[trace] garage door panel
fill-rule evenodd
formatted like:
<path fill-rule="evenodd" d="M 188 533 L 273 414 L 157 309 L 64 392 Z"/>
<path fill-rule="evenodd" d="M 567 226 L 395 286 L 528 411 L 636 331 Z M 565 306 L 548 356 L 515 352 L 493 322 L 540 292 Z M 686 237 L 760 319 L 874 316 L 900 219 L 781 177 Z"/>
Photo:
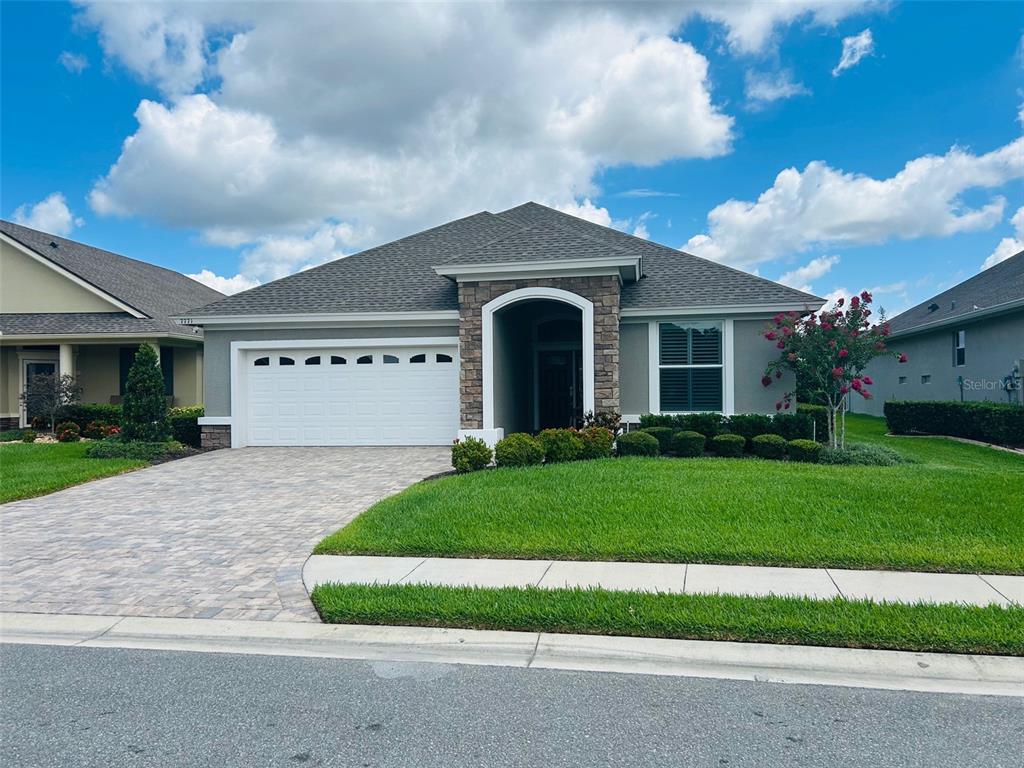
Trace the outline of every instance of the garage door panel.
<path fill-rule="evenodd" d="M 457 359 L 455 347 L 439 347 L 396 349 L 350 349 L 336 348 L 250 352 L 244 366 L 248 445 L 442 445 L 450 443 L 458 431 L 458 366 L 454 363 L 435 363 L 437 353 Z M 254 359 L 269 356 L 271 365 L 253 366 Z M 423 354 L 427 363 L 409 363 L 411 358 Z M 372 364 L 356 364 L 356 360 L 369 354 Z M 305 360 L 319 356 L 320 365 L 305 364 Z M 398 359 L 399 363 L 384 363 L 385 354 Z M 296 365 L 280 365 L 280 359 L 293 359 Z M 330 364 L 330 360 L 345 359 L 346 364 Z"/>

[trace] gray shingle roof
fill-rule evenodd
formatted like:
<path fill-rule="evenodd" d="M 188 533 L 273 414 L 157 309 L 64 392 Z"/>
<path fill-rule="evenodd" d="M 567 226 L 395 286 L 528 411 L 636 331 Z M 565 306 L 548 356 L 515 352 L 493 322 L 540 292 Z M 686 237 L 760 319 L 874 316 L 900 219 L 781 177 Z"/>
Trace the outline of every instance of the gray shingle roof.
<path fill-rule="evenodd" d="M 892 318 L 890 324 L 894 334 L 908 333 L 927 325 L 944 323 L 977 311 L 1024 299 L 1024 250 L 994 266 Z M 937 310 L 928 309 L 933 305 L 937 305 Z"/>
<path fill-rule="evenodd" d="M 4 335 L 38 334 L 47 335 L 100 334 L 162 334 L 172 330 L 175 334 L 201 337 L 201 334 L 191 333 L 190 329 L 179 326 L 169 329 L 166 320 L 161 320 L 146 318 L 136 318 L 126 312 L 74 312 L 72 313 L 0 313 L 0 332 Z"/>
<path fill-rule="evenodd" d="M 454 310 L 458 308 L 456 285 L 432 271 L 434 266 L 458 263 L 498 263 L 550 258 L 577 258 L 601 256 L 642 256 L 646 278 L 623 287 L 622 308 L 645 308 L 753 304 L 769 305 L 803 303 L 817 307 L 823 300 L 777 283 L 564 214 L 536 203 L 528 203 L 498 214 L 483 212 L 239 293 L 188 314 L 199 316 Z"/>
<path fill-rule="evenodd" d="M 75 330 L 51 331 L 57 320 L 47 313 L 36 316 L 38 320 L 33 323 L 28 315 L 22 316 L 4 314 L 2 332 L 9 335 L 8 326 L 15 324 L 22 329 L 19 333 L 81 333 L 107 332 L 94 329 L 110 327 L 112 333 L 147 332 L 193 335 L 170 319 L 188 309 L 224 298 L 223 294 L 174 271 L 6 221 L 0 221 L 0 231 L 36 253 L 148 317 L 135 319 L 128 313 L 66 313 L 59 326 L 68 329 L 76 317 L 81 326 Z M 27 330 L 34 326 L 41 330 Z"/>

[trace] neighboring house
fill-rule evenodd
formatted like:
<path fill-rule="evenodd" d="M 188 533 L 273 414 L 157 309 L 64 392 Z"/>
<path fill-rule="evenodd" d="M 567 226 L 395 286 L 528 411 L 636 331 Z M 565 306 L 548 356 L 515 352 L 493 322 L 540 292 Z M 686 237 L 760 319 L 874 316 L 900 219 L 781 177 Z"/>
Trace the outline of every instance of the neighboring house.
<path fill-rule="evenodd" d="M 27 424 L 29 417 L 18 399 L 28 380 L 37 373 L 71 373 L 82 388 L 83 403 L 118 403 L 134 354 L 140 344 L 149 343 L 158 349 L 167 397 L 174 406 L 202 403 L 202 330 L 183 327 L 170 317 L 199 305 L 224 298 L 222 294 L 176 272 L 5 221 L 0 221 L 0 423 L 6 428 Z"/>
<path fill-rule="evenodd" d="M 578 423 L 585 411 L 619 412 L 628 423 L 647 412 L 774 412 L 775 395 L 760 384 L 765 365 L 777 351 L 761 337 L 767 320 L 779 311 L 813 312 L 823 299 L 529 202 L 499 214 L 482 212 L 250 290 L 188 313 L 181 322 L 205 328 L 205 411 L 203 434 L 206 445 L 305 445 L 448 444 L 458 436 L 479 436 L 493 443 L 501 434 Z"/>
<path fill-rule="evenodd" d="M 911 400 L 984 401 L 1021 403 L 1020 379 L 1024 357 L 1024 252 L 1021 252 L 891 319 L 890 348 L 907 355 L 909 361 L 903 365 L 890 358 L 878 358 L 867 370 L 873 379 L 873 399 L 852 398 L 851 409 L 857 412 L 881 415 L 886 400 Z"/>

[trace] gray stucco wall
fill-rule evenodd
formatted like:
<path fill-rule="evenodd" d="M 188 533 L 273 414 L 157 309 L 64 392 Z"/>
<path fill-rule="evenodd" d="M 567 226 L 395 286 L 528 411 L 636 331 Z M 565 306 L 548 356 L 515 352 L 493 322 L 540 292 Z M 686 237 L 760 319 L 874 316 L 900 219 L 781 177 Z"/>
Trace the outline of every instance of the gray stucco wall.
<path fill-rule="evenodd" d="M 767 324 L 767 319 L 735 319 L 733 335 L 734 351 L 734 407 L 736 413 L 775 413 L 775 404 L 786 392 L 795 389 L 795 379 L 789 374 L 766 388 L 761 385 L 760 380 L 768 363 L 776 357 L 778 351 L 761 336 Z M 649 378 L 650 374 L 648 336 L 648 323 L 626 323 L 621 324 L 620 339 L 620 374 L 621 410 L 623 414 L 641 414 L 650 412 L 649 395 Z"/>
<path fill-rule="evenodd" d="M 300 329 L 232 330 L 228 331 L 206 329 L 204 336 L 204 362 L 203 369 L 205 412 L 207 416 L 231 416 L 230 389 L 230 345 L 232 341 L 259 341 L 325 339 L 451 337 L 457 343 L 457 330 L 454 326 L 432 327 L 381 327 L 341 328 L 335 327 Z"/>
<path fill-rule="evenodd" d="M 622 323 L 620 327 L 620 408 L 622 414 L 636 415 L 649 412 L 649 348 L 647 323 Z"/>
<path fill-rule="evenodd" d="M 908 355 L 908 363 L 901 364 L 889 357 L 876 359 L 866 371 L 874 380 L 873 399 L 866 401 L 859 397 L 851 397 L 851 408 L 853 412 L 882 416 L 884 402 L 888 400 L 960 400 L 962 396 L 957 377 L 964 377 L 963 400 L 1008 402 L 1000 383 L 1019 360 L 1024 359 L 1024 310 L 959 326 L 947 326 L 929 333 L 892 339 L 890 349 Z M 954 331 L 966 330 L 966 365 L 958 367 L 954 365 L 953 356 Z M 927 383 L 922 381 L 922 375 L 931 377 Z"/>

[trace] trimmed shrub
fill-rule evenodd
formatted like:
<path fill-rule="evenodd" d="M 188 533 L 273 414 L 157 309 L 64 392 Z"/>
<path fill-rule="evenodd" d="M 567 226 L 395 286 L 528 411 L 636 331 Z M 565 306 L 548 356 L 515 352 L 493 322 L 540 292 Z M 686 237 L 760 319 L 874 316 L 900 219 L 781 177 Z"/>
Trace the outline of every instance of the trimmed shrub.
<path fill-rule="evenodd" d="M 181 455 L 188 452 L 188 448 L 180 443 L 175 441 L 147 442 L 143 441 L 129 442 L 123 442 L 119 439 L 106 439 L 90 443 L 85 451 L 85 455 L 90 458 L 105 459 L 119 458 L 146 461 L 151 461 L 161 458 Z"/>
<path fill-rule="evenodd" d="M 669 453 L 671 446 L 672 437 L 676 430 L 667 426 L 642 427 L 639 431 L 644 432 L 651 435 L 658 441 L 660 453 L 665 454 Z"/>
<path fill-rule="evenodd" d="M 818 463 L 822 449 L 822 445 L 813 440 L 803 439 L 796 439 L 788 442 L 787 448 L 787 452 L 790 459 L 797 462 Z"/>
<path fill-rule="evenodd" d="M 55 436 L 59 442 L 76 442 L 80 440 L 80 429 L 77 423 L 70 421 L 66 421 L 57 424 L 54 429 Z"/>
<path fill-rule="evenodd" d="M 584 449 L 584 444 L 574 429 L 545 429 L 538 434 L 537 438 L 543 447 L 546 461 L 550 463 L 573 461 L 580 458 Z"/>
<path fill-rule="evenodd" d="M 27 430 L 17 429 L 6 430 L 0 431 L 0 442 L 4 442 L 19 441 L 23 439 L 23 433 Z"/>
<path fill-rule="evenodd" d="M 828 446 L 823 446 L 819 458 L 819 463 L 833 465 L 893 466 L 910 462 L 898 453 L 886 447 L 871 444 L 847 443 L 846 449 L 834 449 Z"/>
<path fill-rule="evenodd" d="M 748 444 L 755 436 L 774 432 L 772 416 L 760 414 L 738 414 L 728 418 L 727 427 L 731 433 L 740 435 L 746 439 Z"/>
<path fill-rule="evenodd" d="M 658 456 L 660 450 L 658 440 L 652 435 L 642 430 L 637 430 L 620 435 L 617 439 L 616 445 L 618 456 Z"/>
<path fill-rule="evenodd" d="M 104 422 L 96 421 L 89 421 L 86 426 L 81 429 L 81 433 L 83 437 L 94 440 L 103 439 L 104 435 L 104 429 L 108 426 Z"/>
<path fill-rule="evenodd" d="M 1024 445 L 1024 408 L 1006 403 L 941 401 L 927 402 L 903 401 L 889 401 L 884 404 L 884 412 L 889 431 L 894 434 L 912 434 L 916 433 L 951 436 L 1007 445 Z"/>
<path fill-rule="evenodd" d="M 20 438 L 23 443 L 32 443 L 36 441 L 37 435 L 36 431 L 29 429 L 23 430 Z"/>
<path fill-rule="evenodd" d="M 676 433 L 672 436 L 671 447 L 672 454 L 682 457 L 698 457 L 703 454 L 706 441 L 705 436 L 697 432 L 684 430 Z"/>
<path fill-rule="evenodd" d="M 762 434 L 751 439 L 751 449 L 753 454 L 762 458 L 778 460 L 784 458 L 786 454 L 787 441 L 779 435 L 773 434 Z"/>
<path fill-rule="evenodd" d="M 157 355 L 152 346 L 148 344 L 140 345 L 128 374 L 122 405 L 122 436 L 125 441 L 158 442 L 165 442 L 170 433 L 167 416 L 167 406 L 163 379 Z"/>
<path fill-rule="evenodd" d="M 64 420 L 77 422 L 83 434 L 90 423 L 95 422 L 103 424 L 120 425 L 121 421 L 122 410 L 120 405 L 100 404 L 76 404 L 65 407 L 64 412 Z"/>
<path fill-rule="evenodd" d="M 728 433 L 715 436 L 710 440 L 712 450 L 718 455 L 724 457 L 739 457 L 743 455 L 746 440 L 740 435 Z"/>
<path fill-rule="evenodd" d="M 788 441 L 800 439 L 811 440 L 814 433 L 814 421 L 810 414 L 797 412 L 776 414 L 772 420 L 772 427 L 768 432 L 779 435 Z"/>
<path fill-rule="evenodd" d="M 197 420 L 205 414 L 203 406 L 185 407 L 171 408 L 168 413 L 168 419 L 173 439 L 190 446 L 197 448 L 201 447 L 201 430 Z"/>
<path fill-rule="evenodd" d="M 580 458 L 588 460 L 611 457 L 615 436 L 611 430 L 601 426 L 592 426 L 583 429 L 578 434 L 583 444 L 583 450 Z"/>
<path fill-rule="evenodd" d="M 710 438 L 725 431 L 725 418 L 722 414 L 715 412 L 702 412 L 698 413 L 659 415 L 661 414 L 643 414 L 640 418 L 641 428 L 658 427 L 668 427 L 675 431 L 683 430 L 700 432 Z"/>
<path fill-rule="evenodd" d="M 491 462 L 493 457 L 493 450 L 482 440 L 470 436 L 453 444 L 451 453 L 452 466 L 457 472 L 464 473 L 481 470 L 488 466 Z"/>
<path fill-rule="evenodd" d="M 810 404 L 799 403 L 796 408 L 797 414 L 809 416 L 812 423 L 813 437 L 810 438 L 822 443 L 828 442 L 828 410 L 826 406 Z"/>
<path fill-rule="evenodd" d="M 496 443 L 494 451 L 495 462 L 498 467 L 517 467 L 541 464 L 544 459 L 544 448 L 538 440 L 526 433 L 512 433 Z"/>

